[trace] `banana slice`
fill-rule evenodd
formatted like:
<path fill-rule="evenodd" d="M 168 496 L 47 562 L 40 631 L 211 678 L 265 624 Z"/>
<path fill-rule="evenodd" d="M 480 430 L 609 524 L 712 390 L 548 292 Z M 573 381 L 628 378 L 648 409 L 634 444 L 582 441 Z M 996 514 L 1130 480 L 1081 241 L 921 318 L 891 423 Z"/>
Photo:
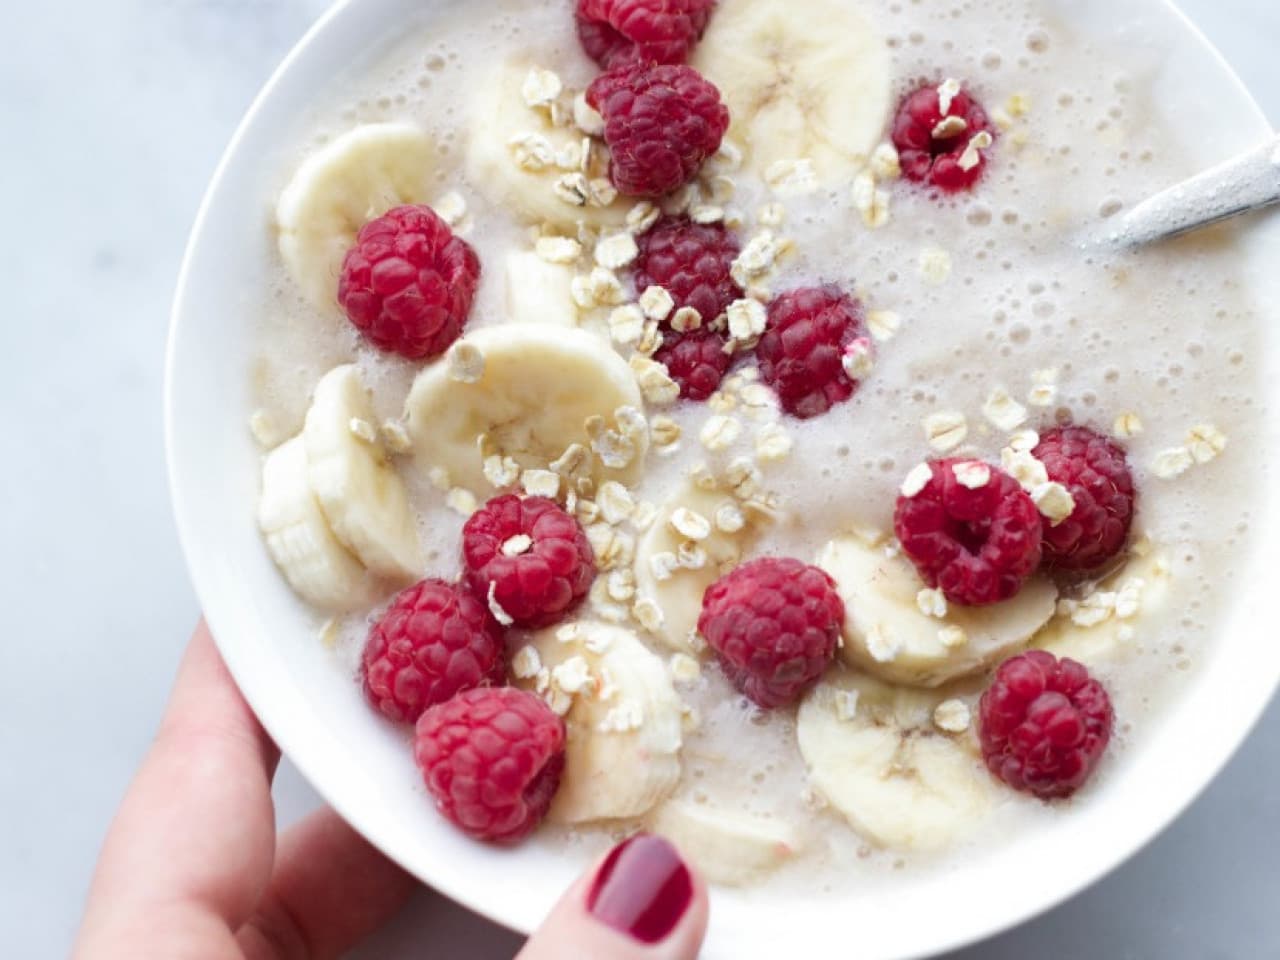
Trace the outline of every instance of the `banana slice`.
<path fill-rule="evenodd" d="M 798 831 L 785 821 L 746 814 L 673 799 L 658 808 L 649 822 L 649 829 L 667 838 L 711 881 L 726 886 L 738 886 L 754 882 L 796 856 L 802 846 L 802 839 Z"/>
<path fill-rule="evenodd" d="M 307 602 L 328 612 L 339 613 L 370 607 L 376 603 L 382 593 L 377 582 L 333 534 L 309 485 L 306 451 L 302 439 L 295 437 L 273 450 L 264 461 L 261 493 L 258 510 L 258 522 L 271 557 L 296 593 Z"/>
<path fill-rule="evenodd" d="M 370 571 L 395 581 L 411 581 L 420 577 L 424 562 L 405 486 L 379 444 L 375 433 L 377 420 L 355 365 L 342 365 L 325 374 L 316 387 L 302 433 L 307 458 L 309 483 L 334 534 Z"/>
<path fill-rule="evenodd" d="M 343 134 L 305 159 L 278 199 L 276 213 L 279 249 L 292 276 L 315 306 L 335 308 L 340 266 L 359 229 L 367 222 L 399 204 L 427 202 L 439 158 L 436 146 L 422 129 L 407 123 L 381 123 L 359 126 Z"/>
<path fill-rule="evenodd" d="M 953 679 L 976 672 L 1021 648 L 1053 615 L 1058 591 L 1048 579 L 1039 576 L 1028 581 L 1014 598 L 991 607 L 969 608 L 951 604 L 941 619 L 923 612 L 917 598 L 924 585 L 906 557 L 886 555 L 884 547 L 855 536 L 845 536 L 829 542 L 818 559 L 818 565 L 834 578 L 847 610 L 840 655 L 845 662 L 889 682 L 933 688 Z"/>
<path fill-rule="evenodd" d="M 643 410 L 643 401 L 630 367 L 606 343 L 588 332 L 539 323 L 482 328 L 458 342 L 475 348 L 483 356 L 483 371 L 473 383 L 454 379 L 448 356 L 424 369 L 416 378 L 406 404 L 407 426 L 419 464 L 446 468 L 453 483 L 474 491 L 488 489 L 477 441 L 484 434 L 501 455 L 513 457 L 523 468 L 544 469 L 572 444 L 591 445 L 586 423 L 593 415 L 604 418 L 606 429 L 625 439 L 624 450 L 612 450 L 610 466 L 600 456 L 592 459 L 596 482 L 612 479 L 629 484 L 640 476 L 648 444 L 647 431 L 631 429 L 619 423 L 615 414 L 621 407 Z"/>
<path fill-rule="evenodd" d="M 566 764 L 561 784 L 549 815 L 554 822 L 573 823 L 641 816 L 670 793 L 679 778 L 681 765 L 679 754 L 682 745 L 681 704 L 663 662 L 625 628 L 592 621 L 579 621 L 539 632 L 530 639 L 546 675 L 532 683 L 553 697 L 568 692 L 573 702 L 565 717 L 567 732 Z"/>
<path fill-rule="evenodd" d="M 552 225 L 571 232 L 580 224 L 595 228 L 621 228 L 631 205 L 623 198 L 615 198 L 605 206 L 583 196 L 590 181 L 607 175 L 607 164 L 600 170 L 584 171 L 582 163 L 558 162 L 581 157 L 585 135 L 574 126 L 553 126 L 546 111 L 530 109 L 521 90 L 533 64 L 519 57 L 496 65 L 477 86 L 470 111 L 477 121 L 470 131 L 466 160 L 469 180 L 496 205 L 518 213 L 533 223 Z"/>
<path fill-rule="evenodd" d="M 797 729 L 800 748 L 809 770 L 810 785 L 867 838 L 885 847 L 923 851 L 937 850 L 960 838 L 975 827 L 994 803 L 995 792 L 971 734 L 948 735 L 933 726 L 933 710 L 944 697 L 939 693 L 892 688 L 870 678 L 843 672 L 832 674 L 804 700 L 798 712 Z"/>
<path fill-rule="evenodd" d="M 507 319 L 514 323 L 538 323 L 572 327 L 576 326 L 578 313 L 572 294 L 573 271 L 567 266 L 548 262 L 532 252 L 518 251 L 508 255 L 505 262 L 505 285 L 507 300 Z"/>
<path fill-rule="evenodd" d="M 1173 585 L 1173 575 L 1167 552 L 1146 542 L 1139 542 L 1126 565 L 1102 581 L 1084 601 L 1066 601 L 1060 605 L 1059 613 L 1032 641 L 1033 646 L 1045 649 L 1059 657 L 1069 657 L 1090 666 L 1126 658 L 1137 651 L 1135 640 L 1140 632 L 1142 619 L 1158 616 L 1167 609 Z"/>
<path fill-rule="evenodd" d="M 729 107 L 732 120 L 728 136 L 744 149 L 744 166 L 771 182 L 797 161 L 809 160 L 818 187 L 844 186 L 851 182 L 884 135 L 890 108 L 891 72 L 887 45 L 851 0 L 809 0 L 800 16 L 791 6 L 771 0 L 722 0 L 694 56 L 692 64 L 719 87 Z"/>
<path fill-rule="evenodd" d="M 695 635 L 704 593 L 722 574 L 744 556 L 761 532 L 759 514 L 745 512 L 729 492 L 704 490 L 687 480 L 671 498 L 662 504 L 652 524 L 639 540 L 636 550 L 635 573 L 637 596 L 654 600 L 663 614 L 662 624 L 656 632 L 659 638 L 674 650 L 694 654 L 702 648 Z M 673 516 L 680 510 L 691 511 L 710 528 L 703 539 L 692 540 L 673 525 Z M 702 565 L 692 569 L 688 562 L 679 566 L 682 556 Z"/>

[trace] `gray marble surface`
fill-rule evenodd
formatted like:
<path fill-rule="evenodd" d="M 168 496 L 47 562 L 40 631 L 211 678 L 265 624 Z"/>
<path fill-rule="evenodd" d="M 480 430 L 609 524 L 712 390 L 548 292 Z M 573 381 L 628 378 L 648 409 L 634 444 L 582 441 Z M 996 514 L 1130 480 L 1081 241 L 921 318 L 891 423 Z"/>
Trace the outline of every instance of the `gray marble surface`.
<path fill-rule="evenodd" d="M 0 954 L 27 959 L 66 955 L 102 834 L 157 721 L 180 651 L 197 613 L 169 516 L 161 434 L 161 371 L 168 308 L 183 244 L 206 181 L 241 112 L 272 68 L 324 6 L 324 0 L 65 0 L 57 4 L 5 5 L 6 49 L 0 60 L 0 207 L 7 216 L 0 254 L 5 370 L 0 389 L 7 452 L 0 462 L 0 622 L 6 622 L 0 696 Z M 1086 893 L 1026 926 L 956 955 L 951 960 L 1102 957 L 1112 960 L 1233 960 L 1280 955 L 1280 870 L 1275 866 L 1280 819 L 1280 708 L 1275 705 L 1224 775 L 1151 847 Z M 358 957 L 510 957 L 519 940 L 426 891 Z M 1275 120 L 1280 121 L 1279 8 L 1269 0 L 1185 0 L 1184 6 L 1235 63 Z M 275 789 L 282 822 L 292 822 L 319 802 L 286 762 Z"/>

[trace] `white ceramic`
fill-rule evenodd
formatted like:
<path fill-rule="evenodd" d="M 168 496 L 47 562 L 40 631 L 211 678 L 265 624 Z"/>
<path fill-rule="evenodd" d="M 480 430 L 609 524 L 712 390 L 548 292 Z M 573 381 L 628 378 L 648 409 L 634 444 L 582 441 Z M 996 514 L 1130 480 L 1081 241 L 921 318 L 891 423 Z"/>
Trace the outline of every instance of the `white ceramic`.
<path fill-rule="evenodd" d="M 402 733 L 379 721 L 363 703 L 355 683 L 335 667 L 261 545 L 253 520 L 259 454 L 249 434 L 246 344 L 252 342 L 258 286 L 273 242 L 264 216 L 285 157 L 303 135 L 313 98 L 346 69 L 358 69 L 405 21 L 448 14 L 449 0 L 348 0 L 333 7 L 289 55 L 248 112 L 213 178 L 192 234 L 175 300 L 167 368 L 166 422 L 170 476 L 179 532 L 197 591 L 227 663 L 266 728 L 321 794 L 371 841 L 423 881 L 498 922 L 525 932 L 533 928 L 582 865 L 536 841 L 517 850 L 499 850 L 468 841 L 437 817 L 421 788 Z M 1261 546 L 1236 588 L 1238 599 L 1184 692 L 1126 760 L 1124 775 L 1109 778 L 1068 816 L 990 856 L 932 875 L 902 896 L 866 891 L 855 898 L 783 900 L 769 892 L 715 891 L 707 958 L 858 956 L 862 960 L 918 957 L 954 948 L 1022 921 L 1070 896 L 1118 865 L 1169 823 L 1218 772 L 1258 717 L 1280 678 L 1280 650 L 1268 604 L 1280 564 L 1280 526 L 1273 503 L 1252 509 Z M 1176 103 L 1190 151 L 1207 166 L 1260 141 L 1269 131 L 1260 109 L 1207 41 L 1164 0 L 1148 0 L 1155 33 L 1134 34 L 1136 44 L 1164 36 L 1167 70 L 1197 77 L 1199 95 Z M 1280 221 L 1249 225 L 1246 251 L 1262 303 L 1277 302 L 1274 264 L 1280 261 Z M 1111 33 L 1105 0 L 1061 0 L 1064 12 Z M 1280 343 L 1274 331 L 1267 343 L 1265 380 L 1280 397 Z M 1280 418 L 1274 418 L 1257 464 L 1268 467 L 1280 443 Z"/>

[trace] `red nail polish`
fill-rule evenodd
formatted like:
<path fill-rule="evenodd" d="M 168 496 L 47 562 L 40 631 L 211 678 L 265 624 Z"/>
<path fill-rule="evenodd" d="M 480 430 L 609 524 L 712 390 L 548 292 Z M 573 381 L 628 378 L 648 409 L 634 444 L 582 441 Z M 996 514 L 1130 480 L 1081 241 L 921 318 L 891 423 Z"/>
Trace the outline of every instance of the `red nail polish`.
<path fill-rule="evenodd" d="M 693 886 L 691 874 L 672 845 L 662 837 L 638 833 L 615 847 L 600 867 L 587 900 L 587 907 L 596 918 L 644 943 L 657 943 L 667 937 L 688 909 L 693 897 Z"/>

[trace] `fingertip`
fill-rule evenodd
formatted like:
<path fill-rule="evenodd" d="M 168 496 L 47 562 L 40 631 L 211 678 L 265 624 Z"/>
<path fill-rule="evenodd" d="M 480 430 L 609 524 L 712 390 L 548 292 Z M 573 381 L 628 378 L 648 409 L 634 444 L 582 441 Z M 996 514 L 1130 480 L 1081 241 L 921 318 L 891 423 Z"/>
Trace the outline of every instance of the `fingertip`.
<path fill-rule="evenodd" d="M 605 854 L 573 884 L 540 928 L 533 935 L 518 960 L 542 960 L 579 956 L 602 960 L 628 960 L 644 958 L 667 960 L 695 960 L 705 937 L 709 918 L 709 899 L 705 881 L 683 859 L 674 846 L 664 838 L 642 833 L 626 839 Z"/>
<path fill-rule="evenodd" d="M 690 954 L 691 957 L 696 957 L 706 937 L 710 916 L 710 891 L 705 879 L 698 870 L 689 864 L 694 886 L 694 895 L 685 921 L 688 925 L 688 935 L 695 940 L 696 946 Z"/>

